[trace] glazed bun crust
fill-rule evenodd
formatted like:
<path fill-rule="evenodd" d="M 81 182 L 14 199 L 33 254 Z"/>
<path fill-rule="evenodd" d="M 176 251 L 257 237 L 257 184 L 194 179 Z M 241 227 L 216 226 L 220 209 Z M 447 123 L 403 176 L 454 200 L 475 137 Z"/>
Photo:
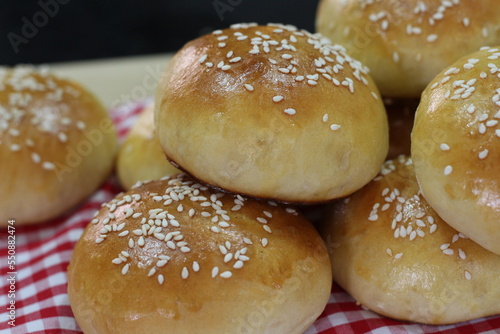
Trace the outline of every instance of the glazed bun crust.
<path fill-rule="evenodd" d="M 322 0 L 318 8 L 316 25 L 317 31 L 340 44 L 344 44 L 350 54 L 369 67 L 373 77 L 383 96 L 402 97 L 418 97 L 430 81 L 443 69 L 461 57 L 471 53 L 485 45 L 495 45 L 500 43 L 500 8 L 496 0 L 477 1 L 473 0 L 449 1 L 447 5 L 440 1 L 426 0 L 389 1 L 329 0 Z"/>
<path fill-rule="evenodd" d="M 402 156 L 396 161 L 388 162 L 383 168 L 382 174 L 361 190 L 344 200 L 332 205 L 322 228 L 322 233 L 329 247 L 334 279 L 362 305 L 382 315 L 396 319 L 431 324 L 447 324 L 494 315 L 500 313 L 500 256 L 486 250 L 445 223 L 433 210 L 420 193 L 410 160 Z"/>
<path fill-rule="evenodd" d="M 286 26 L 268 26 L 236 25 L 231 28 L 206 35 L 188 43 L 170 61 L 157 90 L 155 121 L 161 145 L 167 156 L 183 170 L 202 181 L 216 187 L 261 198 L 271 198 L 291 202 L 320 202 L 346 195 L 360 188 L 375 176 L 387 153 L 388 140 L 386 114 L 377 90 L 364 66 L 347 55 L 341 46 L 331 44 L 326 39 Z"/>
<path fill-rule="evenodd" d="M 166 158 L 158 141 L 154 127 L 154 105 L 149 103 L 143 110 L 132 127 L 125 140 L 119 150 L 117 158 L 117 173 L 120 183 L 124 189 L 128 190 L 139 181 L 152 180 L 160 179 L 162 177 L 179 173 L 180 171 L 171 165 Z"/>
<path fill-rule="evenodd" d="M 416 113 L 415 124 L 412 134 L 412 155 L 415 165 L 415 171 L 424 196 L 436 211 L 446 222 L 490 251 L 500 254 L 500 166 L 498 162 L 500 158 L 500 90 L 500 48 L 486 48 L 459 60 L 436 77 L 422 95 L 422 100 Z"/>
<path fill-rule="evenodd" d="M 0 224 L 7 224 L 8 219 L 15 219 L 18 225 L 42 222 L 56 217 L 66 212 L 95 191 L 107 177 L 112 170 L 117 144 L 116 134 L 113 123 L 101 103 L 88 91 L 78 84 L 65 79 L 59 78 L 45 70 L 26 66 L 18 66 L 11 69 L 0 69 L 0 173 L 4 178 L 0 185 Z"/>
<path fill-rule="evenodd" d="M 329 298 L 332 281 L 327 251 L 322 239 L 310 223 L 292 209 L 244 198 L 239 195 L 216 193 L 180 174 L 169 180 L 155 181 L 130 190 L 104 206 L 86 229 L 76 246 L 68 271 L 68 292 L 72 308 L 79 325 L 85 333 L 229 333 L 242 332 L 271 333 L 302 333 L 322 312 Z M 157 229 L 149 235 L 150 228 Z"/>

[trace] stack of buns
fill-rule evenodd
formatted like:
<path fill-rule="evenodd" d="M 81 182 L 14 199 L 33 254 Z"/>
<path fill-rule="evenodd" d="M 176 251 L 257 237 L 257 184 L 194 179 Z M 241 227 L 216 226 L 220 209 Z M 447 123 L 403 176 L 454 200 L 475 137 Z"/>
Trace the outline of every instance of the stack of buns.
<path fill-rule="evenodd" d="M 390 158 L 373 181 L 351 196 L 330 205 L 321 225 L 321 232 L 329 248 L 334 280 L 353 296 L 362 305 L 378 313 L 397 319 L 432 324 L 446 324 L 499 314 L 500 268 L 500 179 L 500 168 L 497 163 L 500 140 L 500 47 L 479 47 L 488 42 L 500 43 L 499 11 L 484 2 L 452 1 L 431 3 L 427 1 L 346 1 L 324 0 L 318 12 L 318 28 L 331 36 L 348 38 L 363 25 L 377 25 L 365 50 L 360 50 L 383 94 L 387 96 L 410 97 L 421 95 L 421 100 L 386 99 L 390 129 L 405 131 L 405 136 L 398 139 L 394 130 L 391 135 Z M 467 30 L 454 30 L 455 39 L 429 47 L 440 35 L 439 30 L 455 24 L 465 25 Z M 414 120 L 397 111 L 397 104 L 413 105 Z M 402 34 L 406 26 L 408 38 L 400 43 L 392 42 L 397 34 Z M 427 43 L 416 43 L 423 35 L 427 35 Z M 345 22 L 353 17 L 357 18 L 350 25 Z"/>
<path fill-rule="evenodd" d="M 70 301 L 77 321 L 85 332 L 103 333 L 148 331 L 173 333 L 214 332 L 302 333 L 319 315 L 328 301 L 332 278 L 364 306 L 388 317 L 431 324 L 446 324 L 500 313 L 500 251 L 498 247 L 500 200 L 499 171 L 494 162 L 500 134 L 497 125 L 500 118 L 500 51 L 488 47 L 451 65 L 458 58 L 487 43 L 500 42 L 499 9 L 466 1 L 360 1 L 322 0 L 318 12 L 318 30 L 348 48 L 330 42 L 326 37 L 285 25 L 238 24 L 206 35 L 187 43 L 169 63 L 157 89 L 152 123 L 152 107 L 144 113 L 120 151 L 118 174 L 126 191 L 104 205 L 87 227 L 75 249 L 68 272 Z M 319 231 L 290 205 L 328 203 Z M 368 43 L 360 47 L 358 33 L 369 34 Z M 442 42 L 451 28 L 458 36 Z M 157 179 L 134 184 L 139 179 Z"/>
<path fill-rule="evenodd" d="M 329 299 L 332 281 L 328 252 L 318 232 L 304 215 L 284 203 L 320 203 L 351 194 L 365 185 L 376 175 L 388 152 L 388 123 L 383 101 L 365 66 L 349 56 L 341 46 L 333 44 L 321 36 L 289 26 L 276 25 L 237 24 L 228 29 L 215 31 L 186 44 L 169 63 L 157 90 L 154 129 L 147 112 L 139 121 L 120 152 L 118 170 L 122 183 L 128 188 L 131 173 L 161 161 L 164 153 L 174 166 L 186 172 L 164 177 L 156 181 L 140 182 L 102 207 L 88 226 L 76 246 L 68 271 L 68 293 L 76 319 L 85 332 L 106 333 L 139 331 L 181 333 L 214 332 L 303 333 L 321 313 Z M 138 137 L 146 146 L 139 150 L 128 147 Z M 110 282 L 116 282 L 117 288 L 109 289 Z M 159 142 L 162 151 L 152 147 Z"/>

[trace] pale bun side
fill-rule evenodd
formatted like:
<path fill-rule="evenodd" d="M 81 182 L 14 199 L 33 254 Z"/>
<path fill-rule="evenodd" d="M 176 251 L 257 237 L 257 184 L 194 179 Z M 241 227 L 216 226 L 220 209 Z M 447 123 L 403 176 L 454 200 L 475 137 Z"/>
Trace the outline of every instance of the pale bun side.
<path fill-rule="evenodd" d="M 390 1 L 322 0 L 318 6 L 316 22 L 317 31 L 336 42 L 344 45 L 349 53 L 370 68 L 373 77 L 383 96 L 400 97 L 418 97 L 430 81 L 443 69 L 461 57 L 474 51 L 485 45 L 495 45 L 500 43 L 500 7 L 497 0 L 472 0 L 450 1 L 420 0 Z"/>
<path fill-rule="evenodd" d="M 170 61 L 158 87 L 156 98 L 155 123 L 161 145 L 168 158 L 189 174 L 209 185 L 255 197 L 302 203 L 321 202 L 347 195 L 360 188 L 376 175 L 387 154 L 388 142 L 387 119 L 380 96 L 365 67 L 345 53 L 342 46 L 331 44 L 327 39 L 290 26 L 274 25 L 261 26 L 240 24 L 198 38 L 186 44 Z"/>
<path fill-rule="evenodd" d="M 152 180 L 156 180 L 163 177 L 179 173 L 180 171 L 169 163 L 164 153 L 156 136 L 156 132 L 154 128 L 154 104 L 150 103 L 144 107 L 121 146 L 118 153 L 116 167 L 118 176 L 120 183 L 126 191 L 139 181 Z"/>
<path fill-rule="evenodd" d="M 447 223 L 490 251 L 500 254 L 500 107 L 500 47 L 486 48 L 462 58 L 441 72 L 429 85 L 423 93 L 421 102 L 416 112 L 415 123 L 412 133 L 412 155 L 415 166 L 415 172 L 426 200 Z"/>
<path fill-rule="evenodd" d="M 500 314 L 500 256 L 486 250 L 451 227 L 440 218 L 421 195 L 410 160 L 404 156 L 394 161 L 388 161 L 377 178 L 361 190 L 351 196 L 332 205 L 322 227 L 322 234 L 326 241 L 330 253 L 334 280 L 354 297 L 363 306 L 382 315 L 395 319 L 436 325 L 453 323 Z"/>
<path fill-rule="evenodd" d="M 111 119 L 102 105 L 91 92 L 75 82 L 55 76 L 45 69 L 28 66 L 17 66 L 13 68 L 0 68 L 0 174 L 4 178 L 0 184 L 0 225 L 5 225 L 9 219 L 15 219 L 17 225 L 38 223 L 60 216 L 89 196 L 101 185 L 111 172 L 117 147 L 116 131 Z"/>
<path fill-rule="evenodd" d="M 322 312 L 329 298 L 332 282 L 327 250 L 319 234 L 305 218 L 290 208 L 245 198 L 239 195 L 217 193 L 181 174 L 168 179 L 148 183 L 132 189 L 104 205 L 93 221 L 88 226 L 76 246 L 68 271 L 68 294 L 77 322 L 85 333 L 235 333 L 239 332 L 272 333 L 303 333 Z"/>

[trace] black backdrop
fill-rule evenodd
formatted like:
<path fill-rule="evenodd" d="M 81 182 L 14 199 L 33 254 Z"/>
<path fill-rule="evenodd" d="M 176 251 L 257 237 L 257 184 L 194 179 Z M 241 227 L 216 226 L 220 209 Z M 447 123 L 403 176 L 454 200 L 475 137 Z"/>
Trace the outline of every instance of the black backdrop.
<path fill-rule="evenodd" d="M 0 0 L 0 65 L 12 65 L 18 63 L 43 63 L 158 53 L 176 50 L 189 40 L 215 29 L 223 28 L 238 22 L 257 22 L 261 24 L 272 22 L 292 24 L 298 27 L 313 31 L 317 0 L 302 0 L 298 1 L 280 0 L 137 0 Z"/>

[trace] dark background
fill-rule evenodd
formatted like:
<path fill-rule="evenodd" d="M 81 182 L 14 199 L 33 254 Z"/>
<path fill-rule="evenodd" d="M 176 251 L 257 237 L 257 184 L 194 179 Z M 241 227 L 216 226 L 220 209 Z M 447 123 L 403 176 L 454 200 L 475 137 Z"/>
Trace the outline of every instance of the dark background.
<path fill-rule="evenodd" d="M 174 51 L 190 40 L 215 29 L 224 28 L 234 23 L 243 22 L 256 22 L 260 24 L 271 22 L 291 24 L 314 32 L 314 20 L 318 0 L 303 0 L 299 1 L 281 0 L 96 0 L 0 0 L 0 65 L 13 65 L 19 63 L 45 63 L 159 53 Z"/>

